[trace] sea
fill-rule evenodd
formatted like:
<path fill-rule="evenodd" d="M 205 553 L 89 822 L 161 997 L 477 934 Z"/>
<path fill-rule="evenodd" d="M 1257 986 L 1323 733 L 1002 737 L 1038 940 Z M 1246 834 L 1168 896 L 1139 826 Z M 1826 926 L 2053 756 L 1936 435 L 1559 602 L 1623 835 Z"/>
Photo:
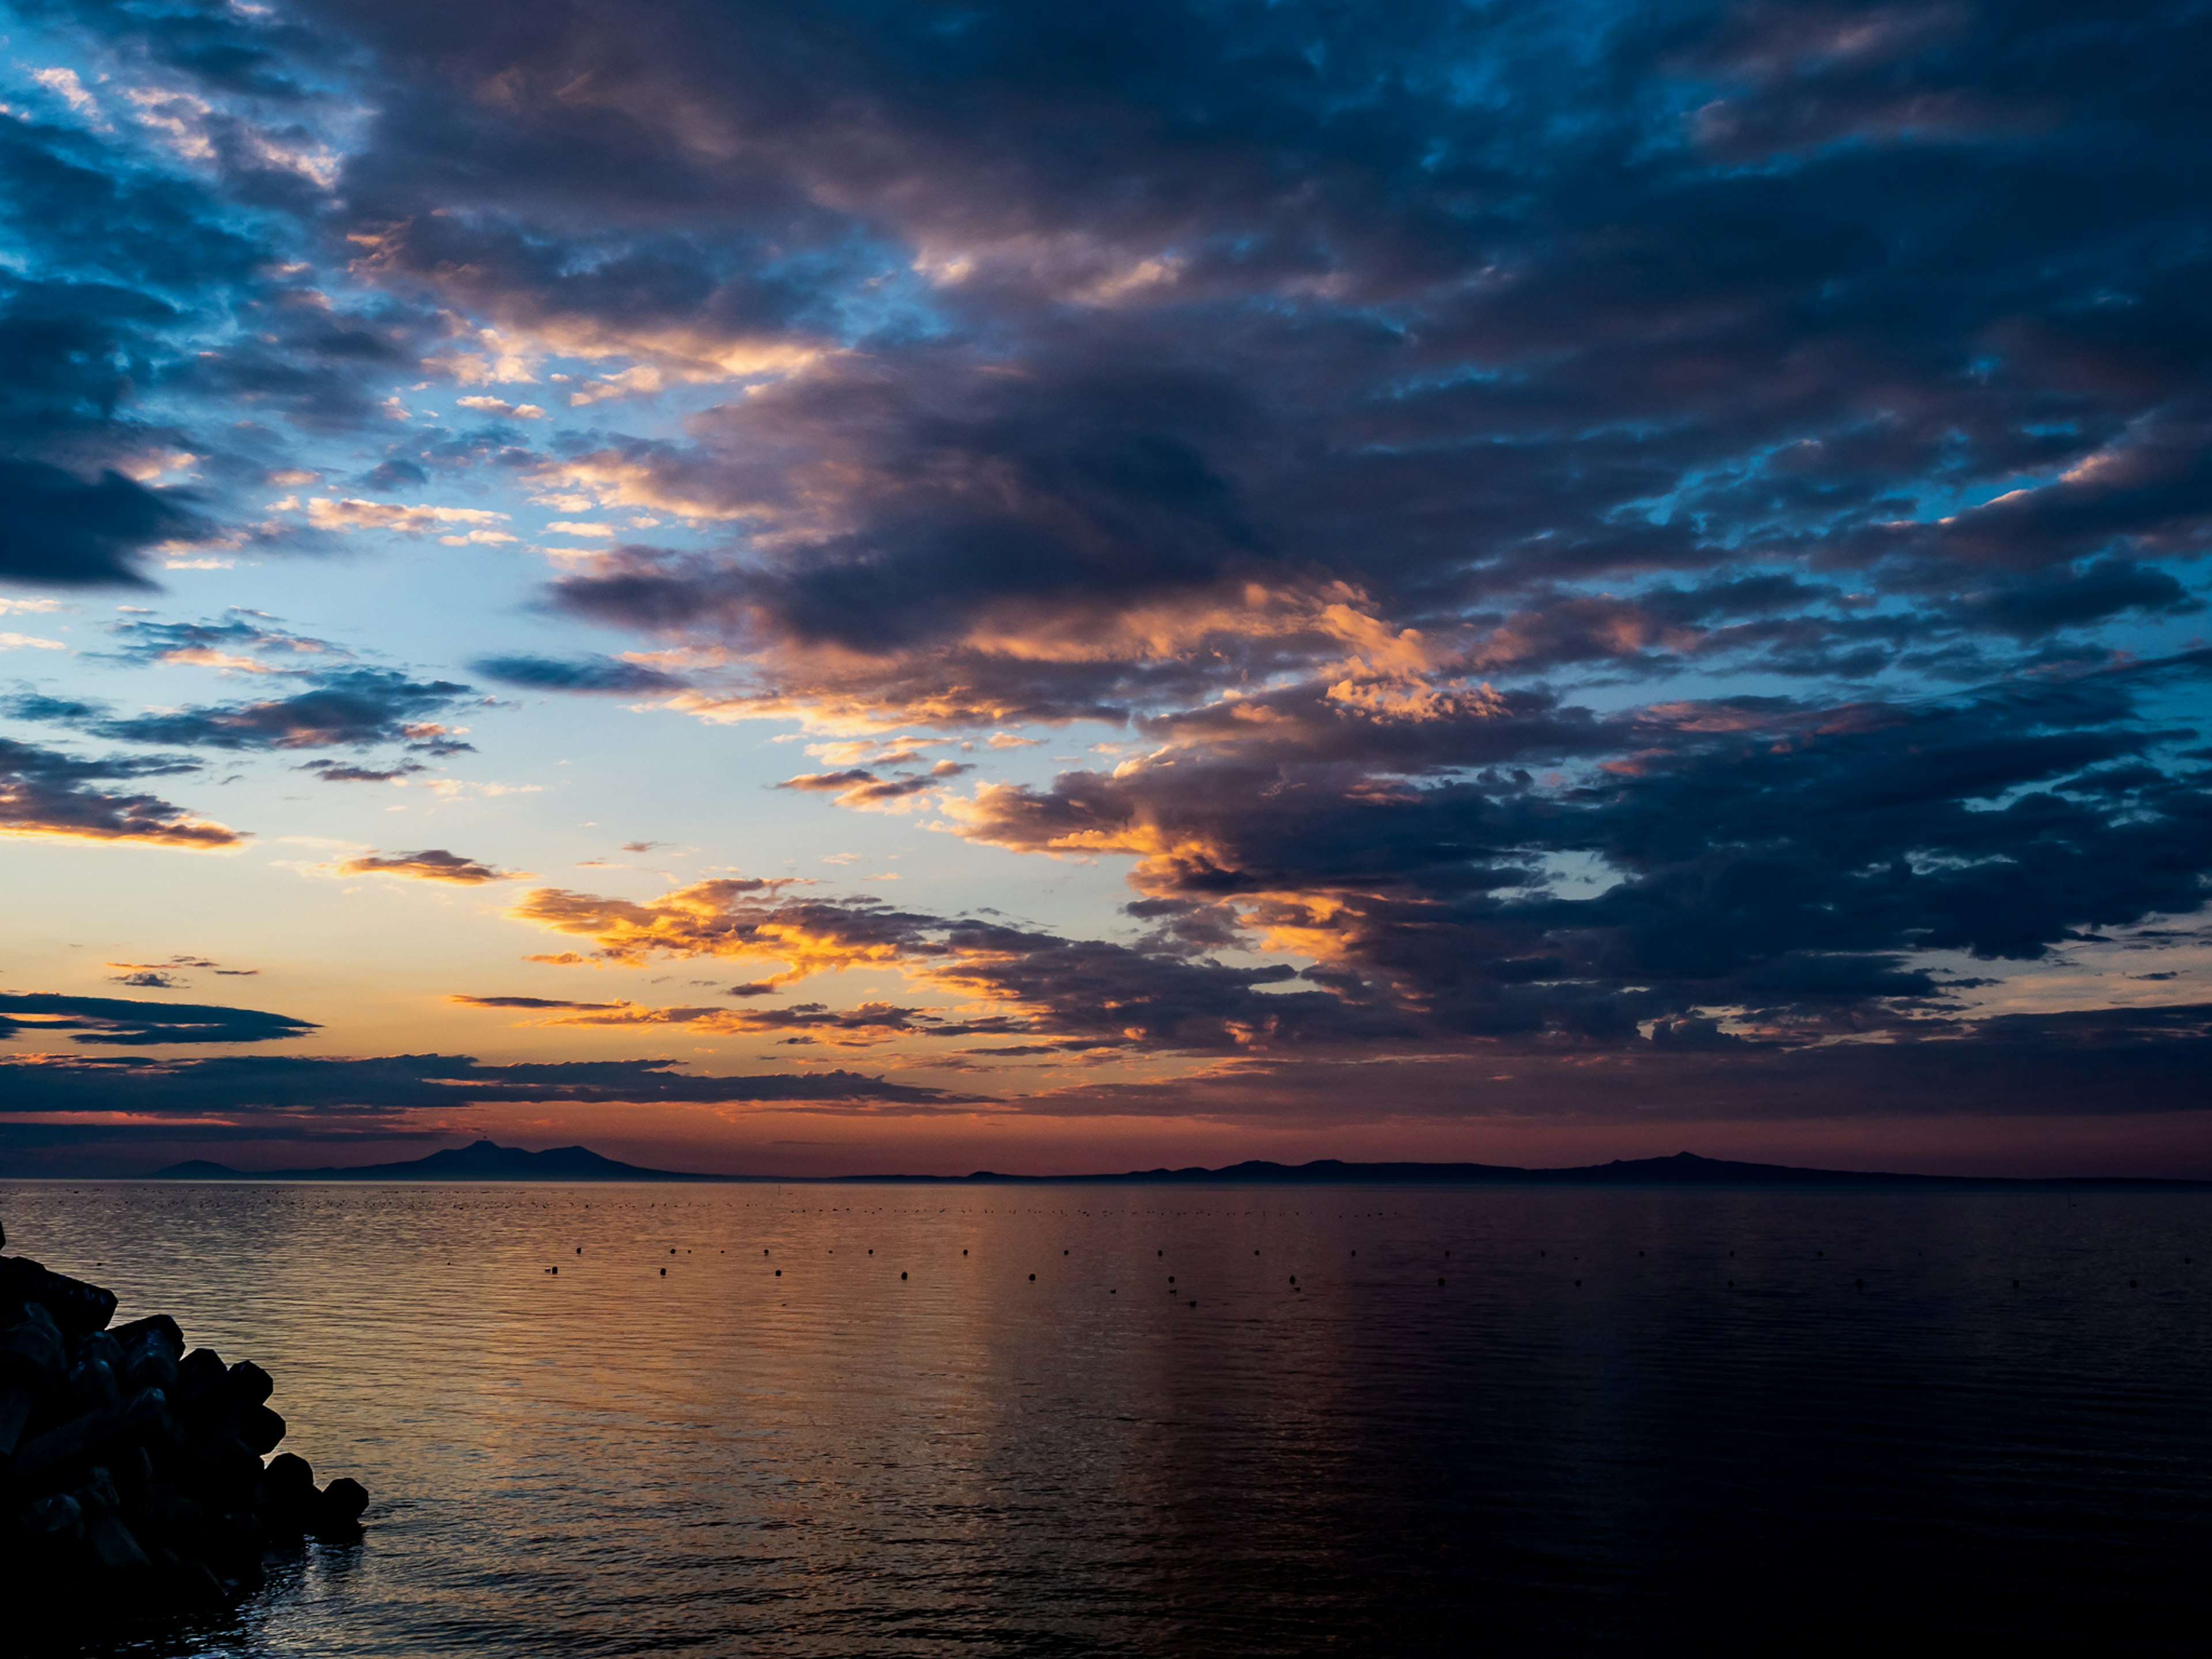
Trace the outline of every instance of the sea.
<path fill-rule="evenodd" d="M 122 1319 L 166 1310 L 197 1345 L 269 1370 L 292 1450 L 372 1493 L 364 1538 L 275 1559 L 267 1589 L 231 1616 L 97 1650 L 161 1656 L 1155 1656 L 1788 1653 L 1971 1644 L 1975 1650 L 2203 1654 L 2212 1638 L 2212 1198 L 2181 1194 L 945 1185 L 509 1185 L 0 1182 L 9 1249 L 115 1289 Z"/>

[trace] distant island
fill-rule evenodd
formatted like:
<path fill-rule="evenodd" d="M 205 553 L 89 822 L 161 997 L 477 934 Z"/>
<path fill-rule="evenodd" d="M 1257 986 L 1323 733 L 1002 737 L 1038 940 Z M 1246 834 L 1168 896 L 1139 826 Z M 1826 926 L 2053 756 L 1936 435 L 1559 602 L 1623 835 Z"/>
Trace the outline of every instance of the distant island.
<path fill-rule="evenodd" d="M 1567 1168 L 1535 1169 L 1466 1163 L 1353 1163 L 1328 1159 L 1293 1165 L 1256 1160 L 1217 1169 L 1194 1167 L 1101 1174 L 1026 1176 L 979 1170 L 966 1176 L 860 1175 L 821 1177 L 688 1173 L 646 1168 L 612 1159 L 579 1146 L 536 1152 L 500 1146 L 487 1139 L 405 1162 L 248 1172 L 200 1159 L 155 1170 L 153 1179 L 218 1181 L 561 1182 L 951 1184 L 1335 1185 L 1676 1188 L 1680 1187 L 1923 1190 L 2212 1190 L 2212 1182 L 2131 1177 L 1982 1177 L 1826 1170 L 1707 1158 L 1691 1153 Z"/>

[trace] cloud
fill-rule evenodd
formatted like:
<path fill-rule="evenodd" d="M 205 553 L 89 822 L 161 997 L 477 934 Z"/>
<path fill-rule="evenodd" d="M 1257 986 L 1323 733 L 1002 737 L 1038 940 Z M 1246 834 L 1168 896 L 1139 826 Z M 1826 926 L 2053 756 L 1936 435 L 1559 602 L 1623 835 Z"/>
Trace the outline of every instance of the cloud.
<path fill-rule="evenodd" d="M 2136 702 L 2171 676 L 2190 684 L 2204 666 L 2197 656 L 2063 680 L 2002 685 L 1962 699 L 1826 705 L 1756 698 L 1638 710 L 1600 729 L 1613 756 L 1546 786 L 1523 767 L 1499 764 L 1468 777 L 1437 752 L 1425 764 L 1380 741 L 1370 766 L 1263 748 L 1271 765 L 1207 750 L 1212 727 L 1112 775 L 1065 773 L 1047 789 L 995 784 L 948 805 L 970 838 L 1030 852 L 1129 856 L 1141 917 L 1209 928 L 1202 949 L 1233 938 L 1314 957 L 1423 1013 L 1423 1029 L 1622 1038 L 1641 1021 L 1703 1009 L 1733 1009 L 1754 1024 L 1910 1006 L 1939 997 L 1940 985 L 1914 958 L 1929 951 L 2025 963 L 2045 956 L 2081 928 L 2197 910 L 2205 901 L 2212 779 L 2185 769 L 2103 770 L 2175 739 L 2139 717 Z M 1552 872 L 1564 857 L 1591 879 L 1582 891 Z M 1559 758 L 1540 734 L 1528 761 Z"/>
<path fill-rule="evenodd" d="M 478 395 L 460 397 L 455 400 L 459 406 L 478 412 L 509 418 L 529 420 L 545 419 L 545 410 L 534 404 L 514 404 L 494 397 Z"/>
<path fill-rule="evenodd" d="M 178 500 L 153 491 L 110 469 L 89 482 L 45 461 L 0 458 L 0 519 L 9 525 L 9 534 L 0 541 L 0 580 L 72 587 L 100 586 L 145 587 L 151 585 L 137 568 L 137 557 L 157 544 L 191 539 L 201 526 L 196 516 Z"/>
<path fill-rule="evenodd" d="M 448 1111 L 459 1107 L 495 1103 L 769 1103 L 923 1109 L 971 1104 L 975 1097 L 896 1084 L 843 1072 L 727 1077 L 693 1076 L 674 1070 L 681 1062 L 660 1060 L 487 1064 L 469 1056 L 422 1054 L 366 1058 L 229 1056 L 198 1060 L 110 1060 L 76 1056 L 0 1061 L 0 1114 L 121 1113 L 153 1117 L 290 1118 L 303 1127 L 345 1115 Z"/>
<path fill-rule="evenodd" d="M 346 435 L 373 490 L 493 501 L 502 481 L 583 537 L 540 598 L 638 647 L 630 656 L 494 658 L 479 671 L 504 684 L 656 699 L 708 722 L 771 718 L 852 744 L 783 785 L 820 807 L 908 811 L 1012 858 L 1097 860 L 1129 876 L 1128 943 L 711 882 L 642 902 L 544 889 L 520 910 L 606 962 L 702 955 L 775 963 L 773 984 L 870 966 L 1055 1043 L 1101 1042 L 1254 1066 L 1293 1047 L 1332 1066 L 1513 1050 L 1789 1081 L 1831 1048 L 1976 1048 L 1958 964 L 2048 965 L 2087 931 L 2202 912 L 2212 870 L 2195 629 L 2212 541 L 2212 277 L 2202 88 L 2212 21 L 2200 8 L 1888 7 L 1847 17 L 1759 3 L 1680 11 L 1395 6 L 1352 24 L 1304 0 L 1243 11 L 1164 3 L 1096 14 L 982 1 L 951 28 L 926 9 L 578 3 L 519 35 L 499 9 L 407 9 L 331 0 L 298 19 L 105 10 L 81 25 L 122 62 L 161 65 L 147 132 L 192 155 L 188 177 L 76 127 L 0 122 L 0 161 L 21 198 L 0 285 L 0 497 L 28 503 L 27 580 L 128 583 L 169 542 L 329 549 L 363 529 L 469 542 L 510 535 L 497 512 L 319 495 L 246 526 L 237 492 L 293 468 L 279 426 Z M 441 753 L 465 687 L 327 664 L 239 701 L 126 717 L 57 695 L 14 705 L 104 740 L 239 750 L 401 744 Z M 1112 758 L 953 788 L 910 733 L 996 745 L 1015 725 L 1108 724 Z M 429 374 L 502 421 L 562 406 L 587 424 L 447 431 L 397 397 Z M 792 1037 L 959 1024 L 915 997 L 858 1026 L 830 1007 Z M 301 663 L 214 638 L 173 647 L 237 674 Z M 556 1011 L 696 1028 L 756 1012 L 619 1008 Z M 316 134 L 353 108 L 339 189 Z"/>
<path fill-rule="evenodd" d="M 1955 1016 L 1957 985 L 1929 963 L 1932 952 L 2021 963 L 2043 959 L 2084 930 L 2197 910 L 2212 875 L 2212 777 L 2142 763 L 2189 734 L 2144 722 L 2137 704 L 2204 672 L 2201 654 L 1909 703 L 1826 704 L 1761 697 L 1633 709 L 1604 721 L 1564 725 L 1539 702 L 1517 738 L 1510 708 L 1483 708 L 1503 762 L 1581 748 L 1578 764 L 1548 784 L 1510 763 L 1468 772 L 1466 745 L 1374 744 L 1369 763 L 1271 747 L 1258 765 L 1230 738 L 1215 755 L 1209 726 L 1111 774 L 1064 773 L 1048 787 L 989 784 L 944 806 L 969 838 L 1028 853 L 1129 858 L 1133 915 L 1154 931 L 1133 948 L 869 905 L 797 899 L 768 882 L 701 882 L 642 903 L 543 889 L 525 897 L 517 916 L 592 941 L 607 961 L 705 955 L 777 963 L 776 984 L 860 966 L 894 968 L 939 989 L 1018 1008 L 1023 1030 L 1187 1049 L 1288 1043 L 1391 1046 L 1506 1041 L 1615 1047 L 1707 1029 L 1727 1038 L 1796 1044 Z M 868 787 L 875 775 L 858 769 L 793 779 L 787 787 L 836 793 Z M 1213 957 L 1238 950 L 1279 960 L 1251 968 L 1218 966 Z M 725 1012 L 711 1018 L 728 1029 L 761 1029 Z"/>
<path fill-rule="evenodd" d="M 408 853 L 367 855 L 343 861 L 335 867 L 338 874 L 384 874 L 464 885 L 471 885 L 521 878 L 526 872 L 501 871 L 477 860 L 465 858 L 440 848 Z"/>
<path fill-rule="evenodd" d="M 472 695 L 470 686 L 441 680 L 418 681 L 391 670 L 361 665 L 295 673 L 308 688 L 284 696 L 121 716 L 94 706 L 21 696 L 9 701 L 7 707 L 22 718 L 64 720 L 88 734 L 114 740 L 230 750 L 285 750 L 404 742 L 421 752 L 444 754 L 470 750 L 434 716 L 448 714 Z"/>
<path fill-rule="evenodd" d="M 775 787 L 808 793 L 833 793 L 836 804 L 849 809 L 901 811 L 917 806 L 924 796 L 956 777 L 976 769 L 972 765 L 945 760 L 933 764 L 926 775 L 885 778 L 869 769 L 856 768 L 827 773 L 799 775 L 779 782 Z"/>
<path fill-rule="evenodd" d="M 527 689 L 616 695 L 641 695 L 680 690 L 686 681 L 642 664 L 601 657 L 576 659 L 559 659 L 532 656 L 508 656 L 481 659 L 471 665 L 471 671 L 501 684 Z"/>
<path fill-rule="evenodd" d="M 418 761 L 401 761 L 385 768 L 367 767 L 327 760 L 305 763 L 300 769 L 311 772 L 325 782 L 362 782 L 380 783 L 398 781 L 429 769 Z"/>
<path fill-rule="evenodd" d="M 291 633 L 269 624 L 274 620 L 258 613 L 234 610 L 221 623 L 163 623 L 136 618 L 112 625 L 108 632 L 119 642 L 107 659 L 131 665 L 179 664 L 253 673 L 276 673 L 301 658 L 344 659 L 352 653 L 328 641 Z"/>
<path fill-rule="evenodd" d="M 241 834 L 147 793 L 118 793 L 98 786 L 142 776 L 173 775 L 195 769 L 195 763 L 165 757 L 112 757 L 101 761 L 82 760 L 0 736 L 0 833 L 38 837 L 136 843 L 192 850 L 213 850 L 240 845 Z"/>
<path fill-rule="evenodd" d="M 310 498 L 304 509 L 309 524 L 318 529 L 342 532 L 370 529 L 416 534 L 433 532 L 451 525 L 487 526 L 507 520 L 510 515 L 492 510 L 428 505 L 407 507 L 357 499 Z"/>
<path fill-rule="evenodd" d="M 641 903 L 546 888 L 528 893 L 512 914 L 556 932 L 592 939 L 598 959 L 637 964 L 660 956 L 747 960 L 783 965 L 765 984 L 781 988 L 817 975 L 860 968 L 896 969 L 959 1002 L 988 1005 L 988 1014 L 950 1018 L 908 1009 L 881 1009 L 861 1017 L 819 1006 L 794 1011 L 619 1009 L 575 1017 L 581 1023 L 692 1024 L 735 1032 L 787 1029 L 963 1036 L 1029 1033 L 1073 1036 L 1113 1047 L 1132 1042 L 1179 1051 L 1234 1050 L 1279 1042 L 1334 1042 L 1417 1034 L 1419 1027 L 1391 1011 L 1364 1008 L 1333 990 L 1261 990 L 1296 981 L 1289 965 L 1232 968 L 1103 942 L 1074 941 L 981 920 L 942 918 L 856 900 L 841 902 L 785 898 L 781 882 L 725 878 L 698 883 Z"/>
<path fill-rule="evenodd" d="M 84 997 L 45 993 L 0 993 L 0 1041 L 47 1032 L 69 1033 L 75 1043 L 140 1046 L 173 1043 L 241 1043 L 281 1040 L 301 1036 L 319 1028 L 309 1022 L 272 1013 L 219 1006 Z M 19 1079 L 35 1073 L 19 1063 L 9 1067 Z M 15 1101 L 11 1109 L 34 1109 Z"/>
<path fill-rule="evenodd" d="M 1964 1030 L 1948 1028 L 1893 1040 L 1797 1048 L 1638 1044 L 1580 1059 L 1571 1067 L 1540 1064 L 1523 1055 L 1426 1056 L 1352 1060 L 1249 1059 L 1169 1083 L 1084 1080 L 1010 1102 L 1011 1109 L 1052 1116 L 1200 1116 L 1217 1122 L 1329 1127 L 1370 1121 L 1369 1102 L 1389 1099 L 1395 1117 L 1462 1123 L 1739 1123 L 1912 1118 L 2020 1119 L 2182 1116 L 2206 1110 L 2199 1079 L 2212 1054 L 2212 1006 L 2200 1004 L 2152 1009 L 2085 1010 L 1990 1019 Z"/>

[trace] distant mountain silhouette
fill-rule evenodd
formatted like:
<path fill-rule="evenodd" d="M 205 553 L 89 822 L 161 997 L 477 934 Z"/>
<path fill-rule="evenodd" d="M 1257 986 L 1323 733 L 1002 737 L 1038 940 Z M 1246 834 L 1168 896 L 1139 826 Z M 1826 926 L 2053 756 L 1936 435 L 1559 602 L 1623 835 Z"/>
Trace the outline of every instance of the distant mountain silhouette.
<path fill-rule="evenodd" d="M 497 1182 L 539 1181 L 611 1181 L 637 1182 L 745 1179 L 742 1177 L 702 1176 L 645 1168 L 611 1159 L 577 1145 L 536 1152 L 500 1146 L 486 1138 L 464 1147 L 443 1149 L 420 1159 L 367 1165 L 245 1172 L 202 1159 L 169 1166 L 155 1172 L 155 1179 L 237 1180 L 373 1180 Z"/>
<path fill-rule="evenodd" d="M 966 1176 L 878 1175 L 817 1177 L 694 1174 L 644 1168 L 611 1159 L 579 1146 L 532 1152 L 480 1139 L 465 1147 L 444 1149 L 417 1160 L 360 1166 L 245 1171 L 200 1159 L 155 1170 L 154 1178 L 179 1180 L 771 1182 L 800 1184 L 828 1180 L 897 1183 L 1355 1185 L 1677 1188 L 1773 1188 L 1868 1190 L 2204 1189 L 2211 1182 L 2093 1176 L 2030 1179 L 1836 1170 L 1711 1159 L 1690 1153 L 1569 1168 L 1534 1169 L 1465 1163 L 1350 1163 L 1331 1159 L 1292 1165 L 1255 1160 L 1219 1169 L 1196 1168 L 1031 1177 L 980 1170 Z"/>

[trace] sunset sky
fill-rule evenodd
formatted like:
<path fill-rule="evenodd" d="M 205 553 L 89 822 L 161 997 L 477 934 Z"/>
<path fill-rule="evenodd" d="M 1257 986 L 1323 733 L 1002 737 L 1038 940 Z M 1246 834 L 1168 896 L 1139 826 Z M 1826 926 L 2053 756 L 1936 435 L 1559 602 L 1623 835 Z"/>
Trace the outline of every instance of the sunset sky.
<path fill-rule="evenodd" d="M 1119 3 L 21 0 L 0 14 L 0 1170 L 131 1173 L 190 1157 L 262 1168 L 408 1158 L 477 1133 L 700 1170 L 1037 1172 L 1328 1156 L 1561 1164 L 1679 1151 L 1871 1168 L 2212 1176 L 2212 741 L 2204 552 L 2212 543 L 2212 10 L 2181 4 Z"/>

